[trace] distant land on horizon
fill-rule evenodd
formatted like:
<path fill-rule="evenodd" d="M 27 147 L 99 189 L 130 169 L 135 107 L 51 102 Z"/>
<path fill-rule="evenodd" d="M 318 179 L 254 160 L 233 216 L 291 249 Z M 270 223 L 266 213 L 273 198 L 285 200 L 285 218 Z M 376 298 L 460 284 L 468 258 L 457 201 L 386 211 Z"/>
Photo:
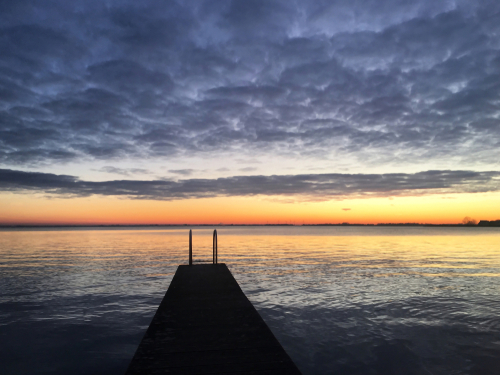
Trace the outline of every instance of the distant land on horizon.
<path fill-rule="evenodd" d="M 0 228 L 84 228 L 98 228 L 143 227 L 185 227 L 189 226 L 194 227 L 231 227 L 235 226 L 262 227 L 270 226 L 274 227 L 279 226 L 298 226 L 296 227 L 303 226 L 411 226 L 434 227 L 500 227 L 500 220 L 489 221 L 487 220 L 482 220 L 475 224 L 450 223 L 440 224 L 412 223 L 386 223 L 368 224 L 335 223 L 307 224 L 291 224 L 287 223 L 279 224 L 197 224 L 54 224 L 50 225 L 44 224 L 26 224 L 0 225 Z"/>

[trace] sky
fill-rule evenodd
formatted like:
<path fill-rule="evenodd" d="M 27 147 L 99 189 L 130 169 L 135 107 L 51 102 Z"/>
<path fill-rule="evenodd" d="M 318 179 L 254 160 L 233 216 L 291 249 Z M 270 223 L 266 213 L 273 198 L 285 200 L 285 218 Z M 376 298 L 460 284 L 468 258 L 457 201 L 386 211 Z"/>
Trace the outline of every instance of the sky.
<path fill-rule="evenodd" d="M 51 224 L 312 223 L 373 223 L 388 222 L 459 223 L 466 215 L 478 220 L 500 220 L 500 1 L 373 0 L 307 0 L 63 1 L 5 0 L 0 5 L 0 224 Z"/>

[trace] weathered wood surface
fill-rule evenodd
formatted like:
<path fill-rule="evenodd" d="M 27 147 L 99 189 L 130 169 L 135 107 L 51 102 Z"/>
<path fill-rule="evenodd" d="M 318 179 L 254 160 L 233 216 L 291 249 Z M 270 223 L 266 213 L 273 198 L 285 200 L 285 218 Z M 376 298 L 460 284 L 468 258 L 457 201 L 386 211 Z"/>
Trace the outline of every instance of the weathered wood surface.
<path fill-rule="evenodd" d="M 169 288 L 132 360 L 126 374 L 221 374 L 225 373 L 246 374 L 300 374 L 298 369 L 284 350 L 241 289 L 225 264 L 204 264 L 189 266 L 179 266 Z"/>

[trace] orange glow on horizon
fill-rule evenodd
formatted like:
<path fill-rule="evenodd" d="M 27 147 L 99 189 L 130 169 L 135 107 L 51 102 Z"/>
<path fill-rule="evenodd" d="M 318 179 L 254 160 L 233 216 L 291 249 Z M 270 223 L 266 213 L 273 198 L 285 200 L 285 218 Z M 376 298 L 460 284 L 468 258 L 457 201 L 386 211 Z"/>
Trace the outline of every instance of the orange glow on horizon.
<path fill-rule="evenodd" d="M 157 201 L 96 196 L 81 198 L 48 198 L 41 195 L 8 193 L 2 193 L 0 197 L 0 225 L 58 225 L 141 224 L 291 224 L 299 225 L 306 224 L 340 223 L 347 222 L 353 224 L 406 223 L 453 224 L 460 223 L 466 215 L 478 220 L 500 220 L 500 193 L 457 194 L 451 195 L 435 195 L 416 197 L 373 198 L 318 202 L 303 202 L 285 203 L 266 197 L 225 197 L 168 201 Z"/>

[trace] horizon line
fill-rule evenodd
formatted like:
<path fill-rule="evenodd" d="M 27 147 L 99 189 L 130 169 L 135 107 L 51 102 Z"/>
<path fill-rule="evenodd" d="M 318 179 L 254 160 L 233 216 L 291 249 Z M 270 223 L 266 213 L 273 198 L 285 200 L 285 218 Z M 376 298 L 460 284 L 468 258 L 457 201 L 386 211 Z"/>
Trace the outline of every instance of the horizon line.
<path fill-rule="evenodd" d="M 150 224 L 0 224 L 0 228 L 43 228 L 86 227 L 187 227 L 191 226 L 194 227 L 201 226 L 205 227 L 209 226 L 218 227 L 241 226 L 294 226 L 298 227 L 305 226 L 448 226 L 465 227 L 488 226 L 500 226 L 500 220 L 482 220 L 475 224 L 451 223 L 432 224 L 434 223 L 378 223 L 374 224 L 370 223 L 349 223 L 345 222 L 341 223 L 325 223 L 309 224 L 277 223 L 255 224 L 238 224 L 232 223 L 228 224 L 218 223 L 220 224 L 209 223 L 211 224 L 197 223 L 169 224 L 160 224 L 156 223 Z M 479 225 L 482 221 L 483 225 Z"/>

